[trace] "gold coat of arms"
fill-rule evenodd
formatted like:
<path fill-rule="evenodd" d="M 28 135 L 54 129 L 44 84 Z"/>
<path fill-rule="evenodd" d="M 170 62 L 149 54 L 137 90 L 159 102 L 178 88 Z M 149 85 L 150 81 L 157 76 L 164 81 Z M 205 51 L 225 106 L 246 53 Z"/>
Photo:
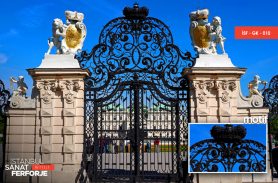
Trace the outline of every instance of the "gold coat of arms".
<path fill-rule="evenodd" d="M 195 45 L 201 48 L 207 48 L 211 45 L 209 44 L 210 42 L 209 33 L 206 26 L 199 25 L 194 29 L 193 30 L 193 37 Z"/>
<path fill-rule="evenodd" d="M 209 11 L 206 9 L 202 10 L 199 10 L 191 13 L 190 16 L 191 24 L 190 29 L 190 33 L 191 39 L 195 49 L 200 53 L 209 53 L 210 41 L 209 32 L 209 28 L 208 17 Z"/>
<path fill-rule="evenodd" d="M 211 25 L 208 21 L 209 10 L 207 9 L 201 9 L 203 10 L 199 10 L 191 12 L 189 16 L 190 18 L 190 36 L 192 41 L 192 45 L 193 45 L 198 54 L 217 54 L 217 51 L 216 46 L 219 45 L 221 49 L 223 54 L 225 54 L 224 44 L 224 40 L 226 39 L 222 34 L 221 18 L 217 16 L 214 17 Z"/>
<path fill-rule="evenodd" d="M 82 31 L 81 29 L 77 29 L 75 25 L 71 24 L 72 25 L 69 25 L 66 31 L 66 34 L 65 39 L 67 47 L 71 48 L 75 48 L 76 47 L 81 43 L 82 39 Z"/>
<path fill-rule="evenodd" d="M 59 54 L 76 54 L 77 51 L 82 49 L 84 40 L 85 40 L 86 34 L 87 33 L 85 24 L 83 22 L 84 17 L 83 13 L 79 13 L 74 11 L 65 11 L 66 20 L 66 24 L 63 24 L 62 20 L 58 19 L 59 18 L 54 19 L 52 26 L 52 32 L 53 36 L 49 39 L 48 45 L 49 43 L 49 48 L 46 54 L 50 54 L 52 48 L 54 45 L 57 49 L 56 53 Z"/>

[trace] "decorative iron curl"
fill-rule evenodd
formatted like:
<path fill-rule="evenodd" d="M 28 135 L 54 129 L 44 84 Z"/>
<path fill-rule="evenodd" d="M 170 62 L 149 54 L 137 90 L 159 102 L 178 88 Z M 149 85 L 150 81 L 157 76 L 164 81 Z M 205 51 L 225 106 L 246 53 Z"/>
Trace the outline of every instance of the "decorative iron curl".
<path fill-rule="evenodd" d="M 273 77 L 270 82 L 268 88 L 264 90 L 263 94 L 264 98 L 264 106 L 269 107 L 270 109 L 270 117 L 276 115 L 278 115 L 278 75 L 277 75 Z"/>
<path fill-rule="evenodd" d="M 225 172 L 266 172 L 266 147 L 262 144 L 256 141 L 250 140 L 244 140 L 239 143 L 220 143 L 213 139 L 208 139 L 199 142 L 195 144 L 190 147 L 190 165 L 191 171 L 196 172 L 219 172 L 221 168 Z"/>
<path fill-rule="evenodd" d="M 92 78 L 96 88 L 105 85 L 109 79 L 110 76 L 114 76 L 113 80 L 124 76 L 117 74 L 132 73 L 136 72 L 139 75 L 143 73 L 149 73 L 158 76 L 162 76 L 164 81 L 167 81 L 169 86 L 174 87 L 178 87 L 177 83 L 179 79 L 177 76 L 184 67 L 192 67 L 195 63 L 195 58 L 193 58 L 189 52 L 183 53 L 177 46 L 173 44 L 173 38 L 170 29 L 161 21 L 155 18 L 150 17 L 133 19 L 125 17 L 120 17 L 110 21 L 108 24 L 106 24 L 101 32 L 99 39 L 99 43 L 94 47 L 90 53 L 84 51 L 79 55 L 76 56 L 82 67 L 90 70 L 94 78 Z"/>
<path fill-rule="evenodd" d="M 2 80 L 0 80 L 0 114 L 1 116 L 5 115 L 5 111 L 6 112 L 9 105 L 9 100 L 10 96 L 11 96 L 9 91 L 5 89 L 5 86 Z"/>

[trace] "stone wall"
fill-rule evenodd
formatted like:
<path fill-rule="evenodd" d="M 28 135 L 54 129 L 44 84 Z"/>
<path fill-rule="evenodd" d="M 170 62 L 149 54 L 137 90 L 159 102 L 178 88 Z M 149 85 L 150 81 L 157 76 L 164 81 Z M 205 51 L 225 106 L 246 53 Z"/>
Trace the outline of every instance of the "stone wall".
<path fill-rule="evenodd" d="M 34 159 L 38 150 L 40 146 L 40 141 L 36 138 L 39 133 L 39 129 L 36 120 L 36 108 L 17 108 L 15 109 L 10 109 L 8 113 L 7 123 L 6 138 L 5 160 L 6 164 L 10 164 L 8 160 L 17 159 Z M 30 177 L 12 177 L 10 171 L 5 171 L 4 178 L 6 182 L 10 182 L 14 183 L 19 182 L 28 182 Z"/>
<path fill-rule="evenodd" d="M 59 59 L 64 56 L 59 55 L 55 56 L 52 55 L 43 60 L 42 65 L 38 68 L 28 70 L 34 81 L 34 86 L 31 99 L 17 98 L 13 98 L 11 102 L 11 108 L 8 113 L 6 148 L 6 162 L 12 158 L 33 158 L 40 161 L 45 164 L 55 164 L 55 171 L 49 171 L 50 176 L 44 177 L 11 177 L 9 171 L 5 171 L 5 181 L 13 183 L 18 182 L 38 182 L 42 183 L 47 182 L 59 183 L 66 182 L 75 182 L 78 176 L 81 166 L 83 147 L 84 123 L 84 77 L 89 75 L 89 71 L 80 69 L 76 60 L 68 56 L 63 59 L 63 64 L 59 63 Z M 234 67 L 216 67 L 211 66 L 197 67 L 184 70 L 183 75 L 189 78 L 192 84 L 190 87 L 190 102 L 191 122 L 196 123 L 228 123 L 243 122 L 243 118 L 249 116 L 266 116 L 268 113 L 268 109 L 262 107 L 262 98 L 258 96 L 253 96 L 250 98 L 242 96 L 240 86 L 240 78 L 244 74 L 246 69 Z M 203 174 L 195 174 L 194 183 L 224 183 L 259 182 L 266 182 L 271 181 L 270 173 L 257 175 L 245 174 L 211 174 L 207 175 Z M 203 64 L 207 65 L 203 59 Z M 221 65 L 219 60 L 217 63 Z"/>
<path fill-rule="evenodd" d="M 39 133 L 37 137 L 38 141 L 41 145 L 37 152 L 43 163 L 50 163 L 55 165 L 55 171 L 51 171 L 51 176 L 41 177 L 39 181 L 52 182 L 74 182 L 81 167 L 83 147 L 84 123 L 84 78 L 89 72 L 79 69 L 34 69 L 28 71 L 33 78 L 37 89 L 35 96 L 36 96 L 36 119 L 39 129 Z"/>
<path fill-rule="evenodd" d="M 19 177 L 11 176 L 10 171 L 5 171 L 5 182 L 15 183 L 16 182 L 29 182 L 50 183 L 75 182 L 81 167 L 83 148 L 84 122 L 84 77 L 89 75 L 89 71 L 80 69 L 78 62 L 72 56 L 66 55 L 46 56 L 39 68 L 31 69 L 27 70 L 32 77 L 34 82 L 32 93 L 32 99 L 26 99 L 17 95 L 12 97 L 10 106 L 11 108 L 8 112 L 8 117 L 6 147 L 6 164 L 10 164 L 9 160 L 16 158 L 20 158 L 33 159 L 44 164 L 54 164 L 56 170 L 52 171 L 48 171 L 48 176 L 44 177 L 31 177 L 25 176 Z M 62 62 L 58 62 L 61 58 Z"/>

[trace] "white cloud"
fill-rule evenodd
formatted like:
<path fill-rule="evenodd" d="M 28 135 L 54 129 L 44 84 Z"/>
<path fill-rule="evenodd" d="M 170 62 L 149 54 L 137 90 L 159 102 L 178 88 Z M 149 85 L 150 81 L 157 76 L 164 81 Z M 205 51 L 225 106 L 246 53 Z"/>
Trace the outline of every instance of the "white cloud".
<path fill-rule="evenodd" d="M 41 25 L 42 24 L 42 20 L 44 19 L 46 15 L 48 10 L 50 9 L 51 3 L 46 3 L 44 4 L 36 4 L 25 8 L 20 11 L 19 10 L 19 15 L 21 18 L 21 24 L 26 27 L 29 28 L 35 28 Z"/>
<path fill-rule="evenodd" d="M 0 34 L 0 39 L 4 39 L 9 38 L 15 36 L 17 36 L 19 34 L 17 30 L 13 28 L 11 28 L 11 29 L 4 33 Z M 2 44 L 1 46 L 3 46 Z"/>
<path fill-rule="evenodd" d="M 99 13 L 105 16 L 112 17 L 117 17 L 122 15 L 122 11 L 123 7 L 118 5 L 119 4 L 112 1 L 107 0 L 103 0 L 101 1 L 95 1 L 93 6 L 92 3 L 88 1 L 79 1 L 86 7 L 91 8 L 94 12 Z M 69 2 L 66 0 L 65 0 L 65 2 Z"/>
<path fill-rule="evenodd" d="M 8 58 L 8 56 L 2 53 L 0 53 L 0 64 L 3 64 L 7 62 Z"/>
<path fill-rule="evenodd" d="M 13 36 L 13 35 L 17 35 L 18 33 L 19 32 L 15 29 L 13 28 L 9 30 L 8 35 Z"/>

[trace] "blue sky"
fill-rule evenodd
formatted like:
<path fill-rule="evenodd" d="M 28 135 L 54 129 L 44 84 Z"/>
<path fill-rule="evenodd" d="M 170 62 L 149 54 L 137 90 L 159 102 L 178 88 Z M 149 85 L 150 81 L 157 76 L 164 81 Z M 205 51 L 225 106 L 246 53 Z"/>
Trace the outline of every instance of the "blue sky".
<path fill-rule="evenodd" d="M 212 139 L 211 134 L 210 136 L 210 131 L 213 126 L 216 125 L 225 126 L 222 124 L 205 124 L 191 123 L 190 126 L 190 146 L 202 140 L 208 139 Z M 246 137 L 243 139 L 253 140 L 257 141 L 265 145 L 266 145 L 266 124 L 243 124 L 247 131 Z"/>
<path fill-rule="evenodd" d="M 65 10 L 76 10 L 84 13 L 85 17 L 84 21 L 87 27 L 88 32 L 83 49 L 89 51 L 97 43 L 99 34 L 104 25 L 110 20 L 117 17 L 122 16 L 122 10 L 126 5 L 132 6 L 135 0 L 57 0 L 53 1 L 31 0 L 26 1 L 20 0 L 2 1 L 0 8 L 1 23 L 0 36 L 0 78 L 8 85 L 9 76 L 13 76 L 24 75 L 30 90 L 32 81 L 25 69 L 39 66 L 44 54 L 48 50 L 47 40 L 51 35 L 51 25 L 54 18 L 60 18 L 65 22 L 64 13 Z M 278 26 L 277 11 L 278 1 L 274 0 L 232 0 L 228 1 L 210 0 L 138 0 L 140 6 L 147 6 L 150 10 L 150 16 L 159 18 L 169 26 L 173 34 L 175 44 L 179 46 L 183 51 L 187 50 L 193 52 L 191 45 L 188 31 L 189 25 L 188 13 L 199 8 L 209 8 L 210 12 L 210 22 L 213 16 L 218 16 L 222 17 L 223 34 L 227 39 L 225 44 L 225 48 L 235 66 L 248 68 L 247 72 L 242 78 L 241 82 L 244 95 L 247 95 L 247 83 L 253 79 L 253 75 L 258 74 L 265 80 L 269 81 L 271 77 L 277 74 L 278 62 L 278 54 L 277 50 L 278 44 L 278 40 L 234 40 L 234 26 Z"/>

